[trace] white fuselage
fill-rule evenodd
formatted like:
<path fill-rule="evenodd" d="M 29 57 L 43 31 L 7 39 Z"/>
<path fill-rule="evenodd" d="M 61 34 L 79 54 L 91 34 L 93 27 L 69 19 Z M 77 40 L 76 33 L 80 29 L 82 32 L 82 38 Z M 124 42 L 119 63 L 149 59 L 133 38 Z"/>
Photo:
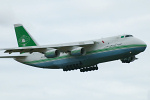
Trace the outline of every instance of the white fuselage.
<path fill-rule="evenodd" d="M 104 38 L 96 40 L 92 40 L 94 41 L 94 45 L 88 45 L 83 46 L 86 51 L 86 54 L 81 56 L 72 56 L 68 53 L 65 53 L 61 52 L 59 57 L 51 58 L 46 58 L 44 54 L 36 52 L 30 54 L 28 53 L 20 54 L 23 55 L 27 55 L 27 57 L 25 58 L 20 59 L 20 58 L 15 60 L 25 64 L 41 68 L 60 69 L 62 69 L 67 66 L 68 68 L 68 66 L 72 67 L 73 66 L 77 66 L 86 67 L 95 65 L 99 63 L 106 62 L 110 61 L 117 60 L 128 57 L 136 55 L 145 50 L 146 46 L 146 44 L 142 41 L 134 37 L 124 37 L 128 35 L 119 35 L 121 36 L 116 36 L 112 37 Z"/>

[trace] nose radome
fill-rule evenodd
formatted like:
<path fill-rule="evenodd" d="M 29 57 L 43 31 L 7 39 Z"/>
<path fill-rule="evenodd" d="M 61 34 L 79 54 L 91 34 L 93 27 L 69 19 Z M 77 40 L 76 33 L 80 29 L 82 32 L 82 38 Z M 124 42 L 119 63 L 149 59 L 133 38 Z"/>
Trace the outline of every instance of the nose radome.
<path fill-rule="evenodd" d="M 147 44 L 142 40 L 137 38 L 133 38 L 135 39 L 133 40 L 135 44 L 143 46 L 147 46 Z"/>
<path fill-rule="evenodd" d="M 140 44 L 146 47 L 147 47 L 147 45 L 144 41 L 140 40 Z"/>
<path fill-rule="evenodd" d="M 132 41 L 133 44 L 137 45 L 138 49 L 135 50 L 139 52 L 144 52 L 147 46 L 147 45 L 143 40 L 136 38 L 132 38 L 130 42 Z"/>
<path fill-rule="evenodd" d="M 139 46 L 140 44 L 143 49 L 142 52 L 145 51 L 146 47 L 147 49 L 147 45 L 143 40 L 139 40 Z"/>
<path fill-rule="evenodd" d="M 144 42 L 145 50 L 144 48 L 144 52 L 147 47 L 147 44 Z"/>

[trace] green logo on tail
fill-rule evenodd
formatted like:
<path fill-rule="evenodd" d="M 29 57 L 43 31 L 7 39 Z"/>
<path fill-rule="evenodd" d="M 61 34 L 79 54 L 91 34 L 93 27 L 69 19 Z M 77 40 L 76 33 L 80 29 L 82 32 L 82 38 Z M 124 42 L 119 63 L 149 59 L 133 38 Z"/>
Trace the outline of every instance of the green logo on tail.
<path fill-rule="evenodd" d="M 22 44 L 24 46 L 28 43 L 30 42 L 30 37 L 24 35 L 19 39 L 18 43 L 19 41 L 19 44 Z"/>

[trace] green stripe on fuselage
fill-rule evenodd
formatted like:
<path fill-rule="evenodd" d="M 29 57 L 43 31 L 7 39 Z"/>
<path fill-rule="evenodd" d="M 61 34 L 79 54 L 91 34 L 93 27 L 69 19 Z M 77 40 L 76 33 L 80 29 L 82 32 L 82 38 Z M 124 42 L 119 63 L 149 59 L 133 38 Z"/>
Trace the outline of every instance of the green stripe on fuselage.
<path fill-rule="evenodd" d="M 139 47 L 146 47 L 146 45 L 125 45 L 123 46 L 119 46 L 111 47 L 103 49 L 101 49 L 90 51 L 87 52 L 86 55 L 97 53 L 109 51 L 115 50 L 128 48 Z M 68 58 L 70 58 L 74 56 L 66 55 L 65 56 L 61 56 L 59 57 L 46 59 L 33 61 L 29 62 L 23 62 L 26 64 L 41 63 L 45 63 L 44 62 L 58 60 Z"/>

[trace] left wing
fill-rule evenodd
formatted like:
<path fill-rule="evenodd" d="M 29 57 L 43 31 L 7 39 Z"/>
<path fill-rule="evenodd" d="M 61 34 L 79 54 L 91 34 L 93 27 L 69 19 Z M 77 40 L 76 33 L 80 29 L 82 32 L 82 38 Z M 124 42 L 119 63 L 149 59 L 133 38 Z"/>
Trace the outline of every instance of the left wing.
<path fill-rule="evenodd" d="M 67 52 L 73 49 L 73 47 L 77 47 L 77 46 L 81 47 L 93 45 L 94 43 L 94 41 L 84 41 L 82 42 L 68 43 L 55 45 L 41 46 L 34 46 L 24 47 L 10 48 L 6 49 L 2 49 L 0 50 L 5 50 L 5 53 L 9 53 L 10 54 L 14 52 L 26 53 L 39 52 L 43 52 L 49 48 L 52 49 L 57 49 L 61 52 Z"/>

